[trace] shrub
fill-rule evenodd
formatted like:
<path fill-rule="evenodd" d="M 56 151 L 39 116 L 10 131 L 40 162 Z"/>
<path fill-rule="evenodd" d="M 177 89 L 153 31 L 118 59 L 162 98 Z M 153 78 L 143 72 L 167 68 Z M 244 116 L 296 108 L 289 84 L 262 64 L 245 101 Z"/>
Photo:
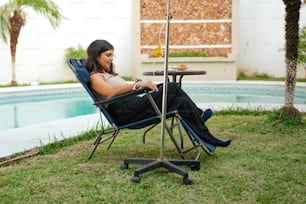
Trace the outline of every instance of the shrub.
<path fill-rule="evenodd" d="M 75 47 L 70 47 L 65 50 L 65 54 L 64 56 L 66 62 L 69 58 L 86 58 L 87 56 L 86 50 L 79 44 L 78 45 L 75 49 Z"/>

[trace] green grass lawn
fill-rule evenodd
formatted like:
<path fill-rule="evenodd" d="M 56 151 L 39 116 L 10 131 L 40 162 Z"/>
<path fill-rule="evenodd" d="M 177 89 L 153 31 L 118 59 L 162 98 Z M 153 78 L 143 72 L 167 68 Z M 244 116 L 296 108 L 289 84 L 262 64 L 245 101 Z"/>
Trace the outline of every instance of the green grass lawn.
<path fill-rule="evenodd" d="M 200 158 L 202 168 L 198 171 L 192 171 L 186 167 L 181 167 L 187 170 L 194 183 L 190 185 L 183 185 L 181 177 L 162 168 L 141 175 L 141 183 L 130 182 L 134 169 L 141 165 L 130 165 L 129 169 L 121 170 L 120 165 L 125 157 L 159 158 L 159 148 L 160 126 L 148 133 L 146 144 L 142 144 L 142 130 L 124 130 L 120 132 L 118 137 L 110 150 L 106 150 L 107 144 L 101 144 L 91 160 L 87 162 L 87 157 L 92 147 L 93 139 L 77 142 L 73 145 L 63 147 L 53 154 L 43 154 L 6 166 L 0 167 L 0 203 L 166 203 L 302 203 L 306 203 L 306 159 L 305 155 L 306 139 L 306 126 L 291 126 L 283 124 L 275 124 L 268 120 L 267 114 L 251 115 L 226 115 L 218 114 L 206 123 L 215 135 L 223 139 L 232 138 L 232 144 L 226 148 L 218 148 L 213 156 L 208 156 L 203 152 Z M 165 155 L 171 158 L 179 158 L 176 150 L 166 136 L 165 149 Z"/>

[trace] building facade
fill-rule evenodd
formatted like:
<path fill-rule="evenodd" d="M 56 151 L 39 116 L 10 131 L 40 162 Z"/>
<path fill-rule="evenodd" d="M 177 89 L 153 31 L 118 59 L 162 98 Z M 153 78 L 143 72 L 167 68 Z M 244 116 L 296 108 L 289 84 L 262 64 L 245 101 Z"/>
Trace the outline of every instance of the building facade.
<path fill-rule="evenodd" d="M 206 80 L 235 80 L 237 75 L 237 63 L 239 48 L 239 0 L 214 0 L 188 1 L 170 0 L 170 12 L 171 18 L 170 22 L 169 47 L 169 53 L 199 53 L 204 54 L 208 57 L 193 57 L 169 58 L 169 63 L 175 65 L 175 64 L 186 63 L 188 67 L 194 70 L 203 70 L 207 71 L 207 76 L 198 76 L 188 77 L 189 79 Z M 132 13 L 134 37 L 133 56 L 134 67 L 133 74 L 137 77 L 141 77 L 142 71 L 153 71 L 162 68 L 164 59 L 160 58 L 156 58 L 152 54 L 159 45 L 164 49 L 165 45 L 167 1 L 161 0 L 154 1 L 142 0 L 134 4 L 132 8 Z"/>

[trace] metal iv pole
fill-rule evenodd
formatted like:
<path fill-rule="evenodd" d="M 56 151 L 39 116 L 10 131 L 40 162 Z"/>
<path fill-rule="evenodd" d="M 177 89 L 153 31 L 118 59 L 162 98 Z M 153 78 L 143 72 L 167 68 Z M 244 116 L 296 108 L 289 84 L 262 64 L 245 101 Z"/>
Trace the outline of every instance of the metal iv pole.
<path fill-rule="evenodd" d="M 200 169 L 200 162 L 197 160 L 172 160 L 174 159 L 169 160 L 165 158 L 164 153 L 164 144 L 165 130 L 167 130 L 169 135 L 170 128 L 166 124 L 167 101 L 168 83 L 168 60 L 169 44 L 170 22 L 171 17 L 170 12 L 170 0 L 167 0 L 167 9 L 166 28 L 166 32 L 165 39 L 166 37 L 165 48 L 164 73 L 163 90 L 162 109 L 161 113 L 151 95 L 147 94 L 148 97 L 155 110 L 160 117 L 161 121 L 160 149 L 160 158 L 155 159 L 139 158 L 130 158 L 124 159 L 123 163 L 122 168 L 128 168 L 128 163 L 141 164 L 145 165 L 135 170 L 132 179 L 133 182 L 138 183 L 140 182 L 140 175 L 142 174 L 158 168 L 163 167 L 173 172 L 183 176 L 183 183 L 187 185 L 194 183 L 189 177 L 187 172 L 176 165 L 183 165 L 191 167 L 195 167 L 195 169 Z"/>
<path fill-rule="evenodd" d="M 161 127 L 160 146 L 160 157 L 163 158 L 164 158 L 164 144 L 165 132 L 166 126 L 165 128 L 166 116 L 167 101 L 168 83 L 168 59 L 169 47 L 170 35 L 169 37 L 170 29 L 170 21 L 171 17 L 170 10 L 170 0 L 167 0 L 167 6 L 166 25 L 165 45 L 164 64 L 164 71 L 163 90 L 163 94 L 161 120 Z"/>

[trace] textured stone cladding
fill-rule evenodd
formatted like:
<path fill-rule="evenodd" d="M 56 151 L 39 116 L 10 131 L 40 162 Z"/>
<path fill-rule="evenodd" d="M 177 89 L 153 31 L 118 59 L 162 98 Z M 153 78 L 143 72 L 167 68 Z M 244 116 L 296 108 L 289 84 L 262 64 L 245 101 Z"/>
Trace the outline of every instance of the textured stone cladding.
<path fill-rule="evenodd" d="M 184 52 L 188 51 L 193 52 L 203 52 L 212 56 L 227 56 L 231 53 L 232 17 L 232 0 L 170 0 L 170 11 L 172 18 L 170 26 L 170 48 L 169 52 Z M 164 20 L 166 19 L 167 9 L 166 4 L 167 0 L 140 0 L 140 15 L 141 47 L 141 54 L 150 54 L 154 48 L 160 45 L 164 45 L 165 39 L 165 32 L 166 24 Z M 171 46 L 177 46 L 180 48 L 171 48 Z"/>

